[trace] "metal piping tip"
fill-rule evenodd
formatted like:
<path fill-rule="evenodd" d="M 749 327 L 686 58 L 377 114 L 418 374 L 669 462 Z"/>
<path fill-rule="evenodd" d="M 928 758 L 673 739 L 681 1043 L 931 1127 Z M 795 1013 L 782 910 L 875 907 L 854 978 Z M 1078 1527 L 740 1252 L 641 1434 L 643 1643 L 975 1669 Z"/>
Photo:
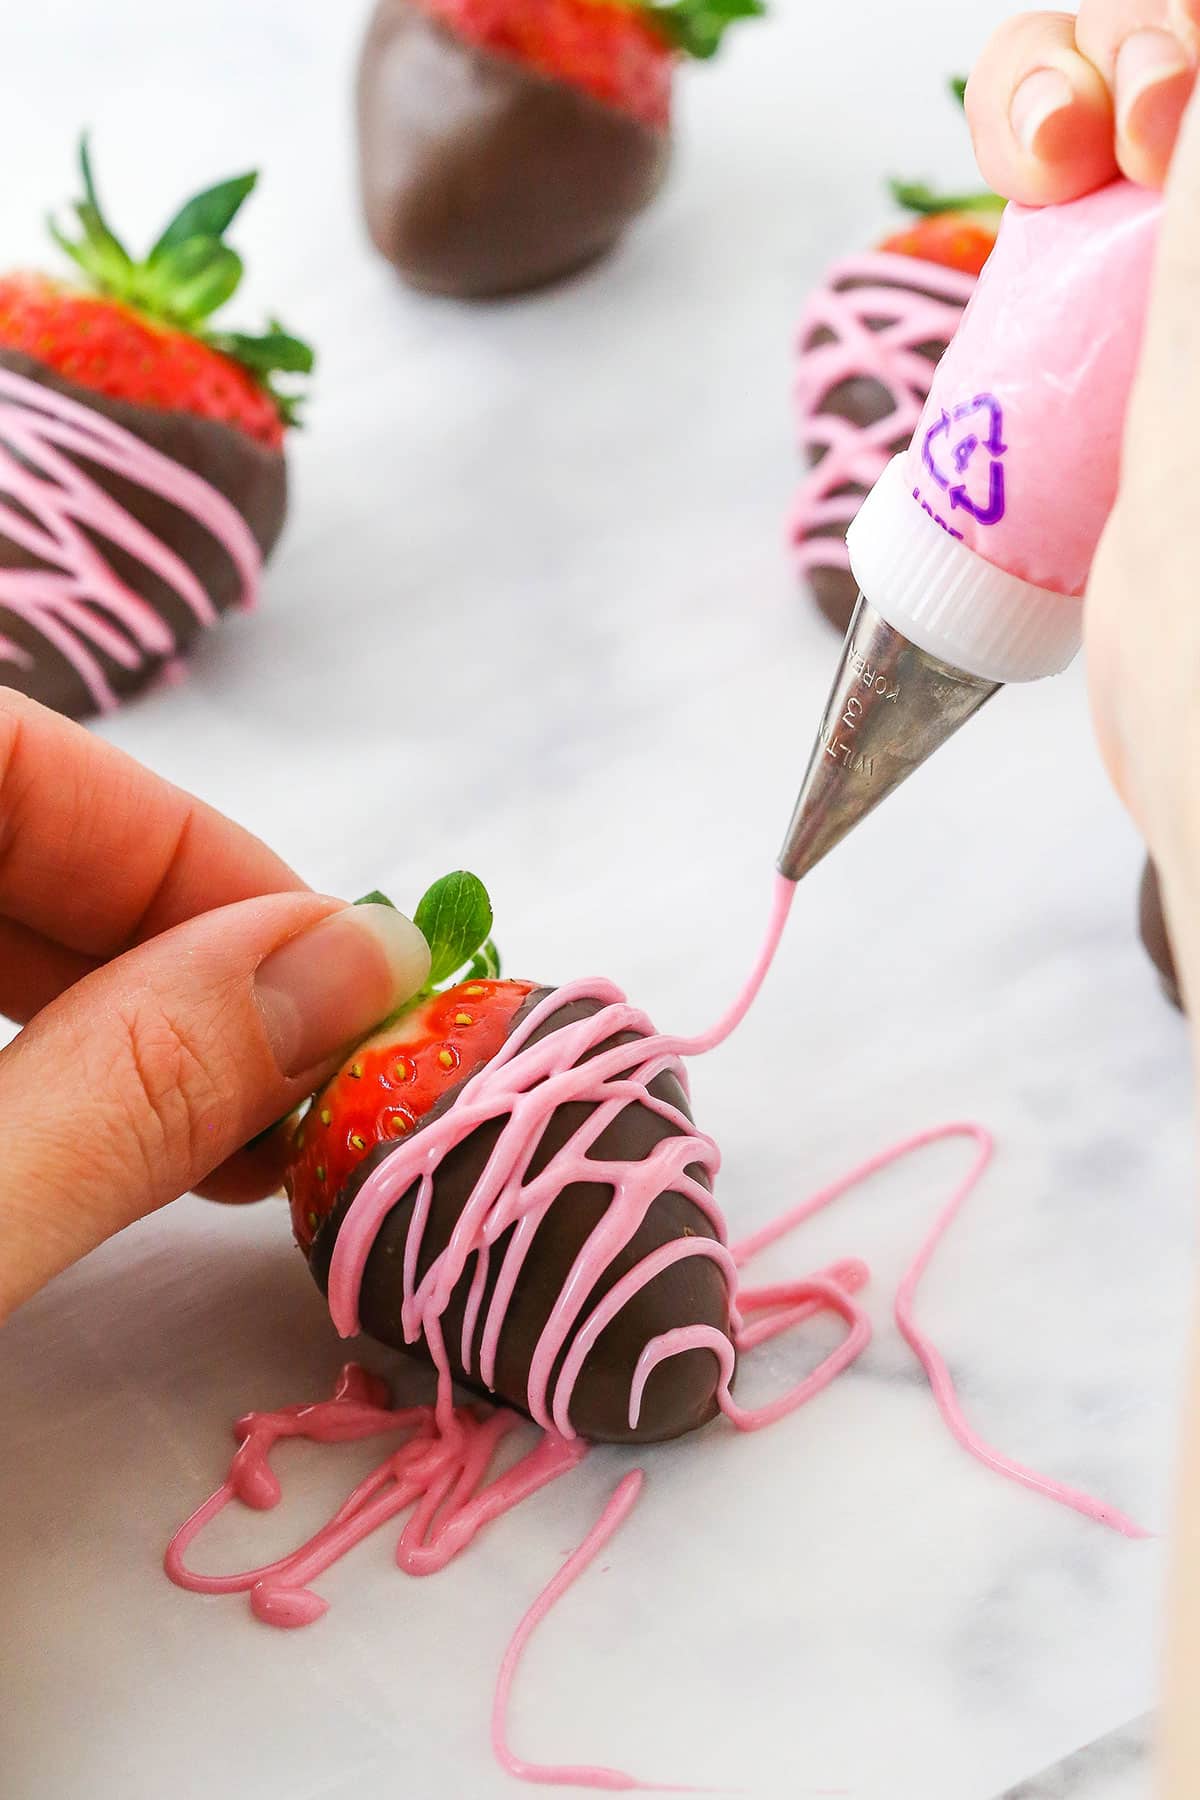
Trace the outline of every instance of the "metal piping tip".
<path fill-rule="evenodd" d="M 942 745 L 997 691 L 1000 684 L 974 677 L 919 649 L 891 626 L 861 595 L 777 867 L 787 879 L 798 881 Z"/>

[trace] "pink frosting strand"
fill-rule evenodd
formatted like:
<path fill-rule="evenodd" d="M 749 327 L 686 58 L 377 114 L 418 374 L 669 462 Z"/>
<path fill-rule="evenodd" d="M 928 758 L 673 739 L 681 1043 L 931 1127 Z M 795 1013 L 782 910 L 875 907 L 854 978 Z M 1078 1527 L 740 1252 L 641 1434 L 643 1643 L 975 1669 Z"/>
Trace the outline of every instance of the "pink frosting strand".
<path fill-rule="evenodd" d="M 621 1771 L 601 1767 L 533 1764 L 517 1756 L 508 1744 L 507 1719 L 512 1687 L 522 1655 L 532 1635 L 560 1599 L 588 1569 L 632 1511 L 644 1482 L 644 1471 L 634 1469 L 621 1480 L 593 1528 L 535 1600 L 518 1627 L 504 1655 L 496 1683 L 492 1715 L 492 1747 L 499 1763 L 513 1776 L 534 1784 L 583 1786 L 608 1791 L 696 1792 L 700 1790 L 641 1782 Z"/>
<path fill-rule="evenodd" d="M 1125 1514 L 1106 1502 L 1030 1469 L 1004 1455 L 971 1427 L 961 1408 L 945 1359 L 915 1321 L 915 1302 L 919 1285 L 944 1237 L 989 1166 L 994 1153 L 994 1139 L 986 1129 L 975 1123 L 957 1122 L 925 1130 L 873 1156 L 731 1248 L 738 1267 L 877 1174 L 901 1160 L 932 1145 L 961 1137 L 973 1143 L 977 1151 L 972 1163 L 940 1212 L 904 1275 L 896 1294 L 894 1314 L 898 1328 L 926 1371 L 936 1403 L 948 1429 L 965 1450 L 990 1469 L 1134 1540 L 1152 1535 Z M 740 1302 L 745 1309 L 749 1297 L 743 1292 Z"/>
<path fill-rule="evenodd" d="M 975 276 L 897 254 L 876 252 L 839 262 L 830 269 L 824 286 L 810 297 L 799 324 L 799 359 L 795 391 L 804 449 L 825 451 L 800 488 L 791 521 L 791 537 L 802 570 L 849 567 L 843 533 L 857 512 L 861 495 L 838 492 L 850 483 L 869 491 L 882 473 L 896 443 L 911 438 L 932 385 L 935 365 L 919 352 L 921 344 L 950 341 L 976 284 Z M 828 396 L 839 384 L 857 376 L 879 381 L 891 397 L 891 410 L 875 424 L 862 426 L 826 411 Z M 813 337 L 830 332 L 830 341 L 812 344 Z M 835 535 L 818 535 L 832 525 L 838 528 Z M 914 282 L 929 292 L 913 292 Z"/>
<path fill-rule="evenodd" d="M 187 563 L 79 467 L 79 459 L 106 469 L 169 502 L 205 528 L 225 550 L 239 576 L 243 608 L 255 601 L 263 562 L 253 534 L 237 509 L 212 485 L 97 412 L 27 378 L 0 369 L 0 534 L 39 559 L 46 567 L 0 570 L 0 606 L 34 627 L 77 671 L 98 710 L 111 710 L 118 702 L 96 653 L 131 671 L 150 658 L 170 658 L 175 638 L 162 616 L 117 574 L 96 539 L 121 549 L 166 583 L 203 626 L 216 618 L 211 599 Z M 30 655 L 0 636 L 0 661 L 28 669 Z"/>
<path fill-rule="evenodd" d="M 916 1323 L 913 1310 L 918 1287 L 939 1244 L 992 1159 L 995 1144 L 988 1131 L 975 1124 L 955 1124 L 917 1136 L 898 1151 L 921 1149 L 926 1144 L 958 1136 L 972 1140 L 978 1146 L 975 1160 L 941 1212 L 901 1282 L 893 1305 L 897 1326 L 925 1370 L 942 1418 L 957 1441 L 986 1467 L 1132 1539 L 1145 1539 L 1153 1535 L 1117 1508 L 1010 1459 L 980 1436 L 965 1418 L 945 1359 Z M 884 1165 L 878 1158 L 868 1173 Z"/>
<path fill-rule="evenodd" d="M 554 1099 L 594 1097 L 605 1122 L 630 1101 L 652 1106 L 675 1125 L 684 1140 L 676 1154 L 630 1182 L 621 1170 L 583 1156 L 587 1178 L 614 1184 L 614 1202 L 571 1273 L 574 1296 L 555 1323 L 546 1357 L 571 1342 L 548 1425 L 545 1372 L 529 1384 L 546 1428 L 532 1450 L 491 1482 L 486 1479 L 499 1447 L 522 1423 L 513 1412 L 456 1405 L 439 1319 L 475 1245 L 486 1247 L 515 1222 L 514 1246 L 528 1220 L 544 1216 L 543 1178 L 511 1188 L 529 1161 L 499 1141 L 482 1178 L 484 1201 L 470 1203 L 447 1251 L 416 1287 L 413 1256 L 406 1268 L 406 1329 L 423 1330 L 439 1375 L 435 1405 L 393 1410 L 383 1381 L 347 1364 L 330 1401 L 247 1415 L 234 1427 L 238 1446 L 225 1482 L 188 1519 L 169 1544 L 163 1566 L 176 1585 L 209 1594 L 248 1593 L 255 1616 L 275 1626 L 298 1627 L 319 1619 L 329 1604 L 308 1585 L 368 1535 L 407 1510 L 396 1553 L 397 1566 L 414 1576 L 435 1573 L 463 1551 L 486 1526 L 577 1465 L 588 1450 L 570 1431 L 568 1398 L 589 1346 L 638 1286 L 684 1256 L 710 1254 L 730 1284 L 733 1341 L 709 1326 L 667 1331 L 645 1346 L 632 1382 L 629 1420 L 636 1425 L 644 1388 L 655 1367 L 672 1356 L 704 1348 L 718 1360 L 721 1410 L 741 1431 L 764 1428 L 816 1396 L 867 1347 L 872 1328 L 853 1297 L 869 1280 L 865 1263 L 848 1258 L 809 1278 L 748 1289 L 737 1286 L 737 1272 L 759 1253 L 883 1169 L 933 1144 L 962 1136 L 977 1146 L 973 1163 L 939 1213 L 902 1281 L 894 1307 L 899 1328 L 927 1371 L 941 1415 L 960 1444 L 991 1469 L 1132 1538 L 1148 1534 L 1115 1508 L 1017 1464 L 986 1443 L 965 1421 L 945 1361 L 912 1317 L 916 1290 L 938 1245 L 991 1161 L 992 1138 L 980 1125 L 954 1123 L 921 1133 L 870 1159 L 732 1247 L 709 1190 L 678 1172 L 697 1160 L 714 1175 L 720 1158 L 682 1113 L 649 1095 L 645 1084 L 668 1067 L 684 1077 L 678 1057 L 714 1048 L 739 1024 L 768 970 L 795 892 L 778 878 L 765 947 L 737 1003 L 713 1029 L 697 1038 L 661 1038 L 608 982 L 558 990 L 534 1010 L 498 1056 L 463 1092 L 448 1118 L 466 1106 L 475 1123 L 496 1115 L 496 1106 L 525 1107 L 515 1140 L 538 1142 L 547 1115 L 528 1098 L 560 1077 L 586 1075 Z M 327 1523 L 295 1551 L 261 1567 L 231 1575 L 197 1573 L 185 1561 L 196 1536 L 233 1500 L 261 1510 L 277 1505 L 282 1491 L 269 1459 L 276 1444 L 299 1437 L 326 1444 L 390 1435 L 402 1441 L 352 1492 Z M 639 1469 L 622 1480 L 598 1521 L 521 1621 L 502 1663 L 493 1706 L 493 1750 L 508 1772 L 533 1782 L 625 1790 L 653 1786 L 615 1769 L 528 1764 L 511 1752 L 506 1719 L 518 1665 L 532 1632 L 612 1537 L 636 1501 L 644 1477 Z M 735 1357 L 827 1310 L 844 1318 L 848 1334 L 815 1370 L 776 1400 L 756 1409 L 740 1408 L 729 1393 Z M 669 1185 L 692 1194 L 718 1235 L 663 1247 L 624 1277 L 581 1324 L 582 1300 L 595 1282 L 596 1258 L 617 1253 L 652 1197 Z M 357 1282 L 378 1225 L 378 1191 L 361 1216 L 340 1299 L 357 1317 Z M 601 1001 L 601 1013 L 528 1046 L 538 1022 L 581 993 Z M 417 1180 L 423 1184 L 409 1237 L 422 1227 L 441 1146 L 414 1165 L 409 1144 L 397 1199 Z M 642 1041 L 573 1065 L 616 1029 L 646 1031 Z M 555 1193 L 576 1178 L 577 1145 L 557 1172 Z M 339 1246 L 373 1180 L 372 1176 L 343 1224 Z M 601 1132 L 589 1123 L 582 1134 L 589 1146 Z M 484 1079 L 494 1067 L 506 1072 L 495 1086 Z M 557 1060 L 529 1054 L 557 1046 Z"/>

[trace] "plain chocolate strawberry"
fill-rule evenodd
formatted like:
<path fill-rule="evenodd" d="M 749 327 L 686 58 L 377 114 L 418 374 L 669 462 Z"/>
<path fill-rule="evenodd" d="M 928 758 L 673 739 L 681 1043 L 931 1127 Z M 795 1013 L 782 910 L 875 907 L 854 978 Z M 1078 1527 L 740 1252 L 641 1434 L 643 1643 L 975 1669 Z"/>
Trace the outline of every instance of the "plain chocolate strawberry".
<path fill-rule="evenodd" d="M 731 21 L 761 13 L 760 0 L 378 0 L 361 56 L 358 95 L 361 182 L 368 232 L 384 256 L 417 288 L 464 297 L 487 297 L 530 289 L 569 274 L 605 253 L 658 192 L 669 162 L 671 105 L 675 65 L 681 56 L 710 57 Z"/>

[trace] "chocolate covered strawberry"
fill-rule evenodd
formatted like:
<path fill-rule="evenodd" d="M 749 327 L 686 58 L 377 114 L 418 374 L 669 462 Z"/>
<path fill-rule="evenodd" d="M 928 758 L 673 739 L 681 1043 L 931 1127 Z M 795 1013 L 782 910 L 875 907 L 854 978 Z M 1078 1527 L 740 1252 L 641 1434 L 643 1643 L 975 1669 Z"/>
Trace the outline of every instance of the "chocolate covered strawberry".
<path fill-rule="evenodd" d="M 368 231 L 379 249 L 415 287 L 478 298 L 527 289 L 569 274 L 607 251 L 659 189 L 669 158 L 672 93 L 676 66 L 682 57 L 711 58 L 730 22 L 763 12 L 763 0 L 379 0 L 363 48 L 358 87 L 361 182 Z"/>
<path fill-rule="evenodd" d="M 312 351 L 275 322 L 259 335 L 218 328 L 212 320 L 238 288 L 244 264 L 225 236 L 258 179 L 246 173 L 198 193 L 176 212 L 143 258 L 134 256 L 109 224 L 100 202 L 85 141 L 80 152 L 83 197 L 75 204 L 76 235 L 51 227 L 56 241 L 77 266 L 73 281 L 25 271 L 0 277 L 0 679 L 76 716 L 111 706 L 177 663 L 196 633 L 226 609 L 254 601 L 262 563 L 280 533 L 286 508 L 285 432 L 297 417 L 294 379 L 312 370 Z"/>
<path fill-rule="evenodd" d="M 431 944 L 430 987 L 356 1050 L 313 1100 L 296 1128 L 287 1182 L 296 1237 L 342 1331 L 358 1329 L 433 1362 L 443 1375 L 529 1413 L 542 1424 L 596 1438 L 628 1441 L 673 1437 L 712 1418 L 734 1360 L 730 1315 L 732 1274 L 711 1192 L 716 1147 L 694 1129 L 678 1054 L 609 983 L 588 981 L 557 989 L 500 977 L 488 897 L 476 878 L 461 871 L 432 887 L 413 916 Z"/>
<path fill-rule="evenodd" d="M 994 244 L 1004 202 L 994 195 L 941 196 L 921 184 L 895 182 L 891 194 L 914 218 L 883 239 L 876 251 L 837 262 L 806 306 L 798 331 L 799 361 L 796 391 L 802 446 L 811 467 L 795 505 L 790 533 L 798 561 L 822 612 L 839 631 L 846 630 L 858 596 L 844 543 L 847 528 L 891 457 L 906 449 L 929 392 L 935 367 L 950 341 Z"/>

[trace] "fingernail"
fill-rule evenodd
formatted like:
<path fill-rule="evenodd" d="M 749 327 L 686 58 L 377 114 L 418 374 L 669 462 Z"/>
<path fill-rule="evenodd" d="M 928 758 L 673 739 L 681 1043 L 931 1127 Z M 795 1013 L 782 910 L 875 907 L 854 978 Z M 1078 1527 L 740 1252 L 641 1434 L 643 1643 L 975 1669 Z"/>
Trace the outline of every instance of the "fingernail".
<path fill-rule="evenodd" d="M 389 906 L 373 904 L 347 907 L 277 949 L 260 965 L 255 978 L 255 993 L 277 1066 L 290 1079 L 327 1061 L 367 1032 L 419 990 L 429 973 L 429 948 L 414 924 Z"/>
<path fill-rule="evenodd" d="M 1170 154 L 1194 78 L 1194 67 L 1182 43 L 1171 31 L 1146 29 L 1132 33 L 1122 44 L 1116 60 L 1116 108 L 1119 133 L 1148 152 Z"/>
<path fill-rule="evenodd" d="M 1015 92 L 1010 109 L 1010 120 L 1014 134 L 1024 150 L 1031 154 L 1044 150 L 1043 135 L 1048 122 L 1071 108 L 1075 99 L 1074 91 L 1066 74 L 1059 69 L 1045 68 L 1027 75 Z"/>

